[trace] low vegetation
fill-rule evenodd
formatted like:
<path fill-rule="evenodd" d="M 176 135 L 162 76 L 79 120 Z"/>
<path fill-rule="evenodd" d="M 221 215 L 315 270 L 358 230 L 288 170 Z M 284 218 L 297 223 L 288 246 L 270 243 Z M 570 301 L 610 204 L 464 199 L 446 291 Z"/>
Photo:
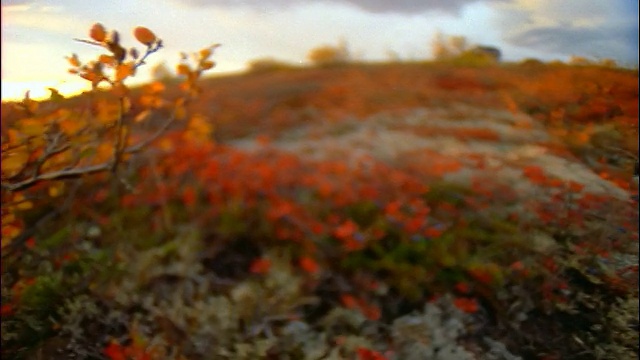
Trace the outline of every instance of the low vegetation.
<path fill-rule="evenodd" d="M 638 191 L 629 182 L 637 156 L 638 100 L 637 71 L 601 66 L 554 66 L 537 62 L 484 66 L 446 62 L 329 66 L 349 58 L 313 52 L 317 67 L 292 71 L 271 59 L 242 76 L 200 79 L 213 66 L 214 45 L 184 56 L 176 71 L 181 84 L 150 83 L 138 89 L 128 89 L 124 82 L 163 44 L 149 29 L 138 27 L 133 32 L 146 51 L 123 48 L 116 34 L 96 23 L 86 42 L 103 50 L 97 61 L 84 63 L 70 55 L 71 71 L 93 83 L 96 91 L 66 100 L 53 90 L 50 101 L 2 104 L 2 354 L 8 358 L 157 359 L 626 359 L 638 357 L 638 203 L 629 197 Z M 395 120 L 418 108 L 445 110 L 453 123 L 460 104 L 498 109 L 535 120 L 552 136 L 544 149 L 587 166 L 626 197 L 589 191 L 588 184 L 561 179 L 540 165 L 519 168 L 524 185 L 545 190 L 522 198 L 515 186 L 488 176 L 470 179 L 468 185 L 449 181 L 444 176 L 463 168 L 462 160 L 476 160 L 480 168 L 488 159 L 440 159 L 437 154 L 416 154 L 420 161 L 389 161 L 369 156 L 322 159 L 276 147 L 301 129 L 308 129 L 309 139 L 330 136 L 312 129 L 328 123 L 335 138 L 353 124 L 380 114 Z M 460 140 L 477 139 L 500 147 L 495 135 L 485 129 L 466 129 Z"/>

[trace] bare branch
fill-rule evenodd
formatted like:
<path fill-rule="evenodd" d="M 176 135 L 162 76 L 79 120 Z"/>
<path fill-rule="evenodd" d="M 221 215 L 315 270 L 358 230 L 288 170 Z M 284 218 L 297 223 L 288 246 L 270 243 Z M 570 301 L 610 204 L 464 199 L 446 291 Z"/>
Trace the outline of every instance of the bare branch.
<path fill-rule="evenodd" d="M 123 150 L 124 153 L 135 153 L 140 151 L 149 145 L 163 134 L 176 119 L 174 114 L 168 118 L 157 131 L 148 138 L 135 145 L 129 147 Z"/>
<path fill-rule="evenodd" d="M 72 203 L 72 200 L 80 186 L 80 183 L 76 183 L 65 200 L 62 205 L 49 212 L 37 220 L 34 225 L 24 230 L 22 233 L 12 240 L 10 244 L 3 249 L 2 254 L 2 258 L 4 258 L 17 250 L 24 245 L 25 241 L 36 234 L 36 231 L 46 223 L 62 215 L 64 211 L 66 211 Z"/>
<path fill-rule="evenodd" d="M 146 63 L 145 61 L 147 57 L 153 53 L 154 53 L 161 49 L 163 46 L 161 42 L 158 42 L 155 47 L 148 47 L 144 55 L 137 61 L 136 62 L 134 66 L 134 70 Z"/>
<path fill-rule="evenodd" d="M 119 114 L 116 125 L 116 138 L 113 151 L 113 162 L 111 165 L 111 170 L 114 174 L 117 170 L 117 167 L 119 163 L 122 151 L 123 138 L 122 140 L 123 131 L 124 105 L 124 97 L 119 97 Z"/>
<path fill-rule="evenodd" d="M 107 171 L 111 169 L 111 162 L 105 163 L 73 169 L 68 169 L 41 174 L 23 181 L 11 184 L 12 183 L 2 183 L 1 187 L 6 190 L 11 191 L 16 191 L 23 190 L 32 186 L 39 182 L 47 180 L 57 180 L 75 178 L 80 177 L 84 175 Z"/>
<path fill-rule="evenodd" d="M 103 44 L 98 42 L 89 40 L 75 38 L 72 40 L 76 41 L 92 45 L 103 47 Z"/>

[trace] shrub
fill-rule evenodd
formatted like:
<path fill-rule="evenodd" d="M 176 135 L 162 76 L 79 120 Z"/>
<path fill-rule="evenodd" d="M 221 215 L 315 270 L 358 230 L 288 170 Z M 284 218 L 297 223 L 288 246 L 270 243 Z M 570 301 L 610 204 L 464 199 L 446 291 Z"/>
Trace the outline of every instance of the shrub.
<path fill-rule="evenodd" d="M 500 50 L 496 48 L 492 47 L 474 45 L 470 45 L 464 36 L 450 36 L 446 37 L 441 33 L 437 33 L 432 43 L 432 52 L 433 56 L 436 61 L 445 62 L 463 66 L 484 66 L 494 64 L 500 61 Z"/>
<path fill-rule="evenodd" d="M 584 57 L 575 55 L 572 55 L 569 59 L 568 63 L 569 65 L 580 66 L 584 66 L 593 65 L 594 63 L 590 60 Z"/>
<path fill-rule="evenodd" d="M 92 83 L 92 94 L 88 95 L 89 105 L 84 108 L 73 105 L 78 103 L 65 99 L 52 87 L 50 100 L 40 103 L 31 99 L 28 92 L 20 103 L 15 104 L 16 117 L 3 124 L 2 141 L 2 248 L 14 241 L 18 245 L 32 234 L 21 217 L 23 213 L 35 207 L 34 201 L 62 197 L 70 179 L 78 179 L 94 174 L 111 174 L 129 187 L 120 170 L 132 159 L 160 137 L 177 121 L 184 120 L 183 126 L 201 128 L 202 116 L 195 116 L 186 121 L 188 104 L 199 91 L 196 81 L 202 73 L 215 65 L 209 58 L 216 46 L 207 47 L 194 55 L 195 65 L 190 65 L 184 57 L 177 70 L 184 80 L 181 86 L 183 93 L 178 99 L 163 99 L 164 84 L 158 82 L 145 86 L 139 104 L 133 104 L 131 92 L 126 83 L 146 61 L 148 57 L 163 48 L 163 41 L 147 28 L 137 26 L 133 32 L 136 39 L 145 46 L 143 52 L 134 47 L 127 49 L 121 44 L 119 33 L 115 30 L 108 32 L 102 24 L 96 22 L 89 31 L 90 40 L 78 40 L 104 50 L 95 60 L 82 62 L 76 54 L 67 57 L 71 68 L 69 72 Z M 146 125 L 154 114 L 164 116 L 164 120 L 154 129 Z"/>
<path fill-rule="evenodd" d="M 285 70 L 290 70 L 295 68 L 293 65 L 277 60 L 270 58 L 262 58 L 260 59 L 256 59 L 249 62 L 247 67 L 247 71 L 251 73 L 264 73 Z"/>
<path fill-rule="evenodd" d="M 338 65 L 346 63 L 350 60 L 351 56 L 345 41 L 341 41 L 337 46 L 329 45 L 325 45 L 317 47 L 309 51 L 307 57 L 315 66 L 325 66 Z"/>

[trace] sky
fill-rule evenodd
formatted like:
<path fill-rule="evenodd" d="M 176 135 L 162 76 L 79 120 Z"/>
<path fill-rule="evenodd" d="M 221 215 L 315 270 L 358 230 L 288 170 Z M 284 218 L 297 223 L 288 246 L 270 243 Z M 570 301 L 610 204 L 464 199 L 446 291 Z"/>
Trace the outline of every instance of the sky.
<path fill-rule="evenodd" d="M 638 66 L 638 0 L 252 0 L 2 0 L 2 100 L 21 98 L 28 89 L 35 98 L 48 94 L 46 87 L 55 87 L 66 95 L 90 89 L 88 82 L 69 74 L 66 56 L 76 53 L 84 61 L 95 59 L 104 50 L 72 39 L 77 38 L 88 39 L 88 31 L 92 24 L 100 22 L 109 30 L 119 30 L 124 47 L 138 46 L 130 31 L 137 26 L 149 27 L 165 43 L 164 48 L 149 59 L 147 69 L 142 69 L 131 84 L 149 81 L 151 67 L 164 62 L 172 68 L 178 63 L 180 51 L 193 52 L 216 43 L 222 44 L 213 57 L 217 64 L 211 74 L 224 74 L 243 71 L 251 60 L 270 58 L 296 64 L 308 64 L 306 56 L 311 49 L 323 45 L 335 45 L 345 40 L 354 59 L 366 61 L 384 61 L 395 57 L 404 60 L 425 60 L 431 58 L 431 44 L 437 33 L 466 37 L 468 43 L 495 46 L 501 49 L 505 61 L 516 61 L 528 58 L 566 61 L 572 54 L 593 59 L 611 58 L 624 65 Z"/>

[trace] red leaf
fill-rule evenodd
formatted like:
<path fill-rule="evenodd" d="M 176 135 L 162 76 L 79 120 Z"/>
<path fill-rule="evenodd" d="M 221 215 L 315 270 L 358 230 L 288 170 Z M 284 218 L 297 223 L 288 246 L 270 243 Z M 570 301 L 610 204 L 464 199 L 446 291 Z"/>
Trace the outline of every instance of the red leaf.
<path fill-rule="evenodd" d="M 299 264 L 301 268 L 305 271 L 309 273 L 315 273 L 319 271 L 319 266 L 316 261 L 306 256 L 299 259 Z"/>
<path fill-rule="evenodd" d="M 361 347 L 357 349 L 358 359 L 359 360 L 388 360 L 385 356 L 378 352 L 368 349 Z"/>
<path fill-rule="evenodd" d="M 104 353 L 109 359 L 114 360 L 127 360 L 126 356 L 124 352 L 124 348 L 120 345 L 115 342 L 111 342 L 103 351 Z"/>
<path fill-rule="evenodd" d="M 467 313 L 474 313 L 476 312 L 480 309 L 476 300 L 471 298 L 456 298 L 454 301 L 454 305 L 459 309 Z"/>
<path fill-rule="evenodd" d="M 340 298 L 341 302 L 345 307 L 349 309 L 353 309 L 357 307 L 358 305 L 356 298 L 354 296 L 347 294 L 342 294 Z"/>
<path fill-rule="evenodd" d="M 267 259 L 261 258 L 260 258 L 253 261 L 250 267 L 250 272 L 256 274 L 263 274 L 267 273 L 270 269 L 271 265 L 271 261 Z"/>
<path fill-rule="evenodd" d="M 352 220 L 348 220 L 341 225 L 334 231 L 334 235 L 339 239 L 344 240 L 349 238 L 352 237 L 357 230 L 357 226 Z"/>
<path fill-rule="evenodd" d="M 1 306 L 0 311 L 0 316 L 4 317 L 9 315 L 13 314 L 14 311 L 12 305 L 10 304 L 5 304 Z"/>
<path fill-rule="evenodd" d="M 459 292 L 464 294 L 468 294 L 470 291 L 471 290 L 469 284 L 465 282 L 459 282 L 454 286 L 455 290 Z"/>

